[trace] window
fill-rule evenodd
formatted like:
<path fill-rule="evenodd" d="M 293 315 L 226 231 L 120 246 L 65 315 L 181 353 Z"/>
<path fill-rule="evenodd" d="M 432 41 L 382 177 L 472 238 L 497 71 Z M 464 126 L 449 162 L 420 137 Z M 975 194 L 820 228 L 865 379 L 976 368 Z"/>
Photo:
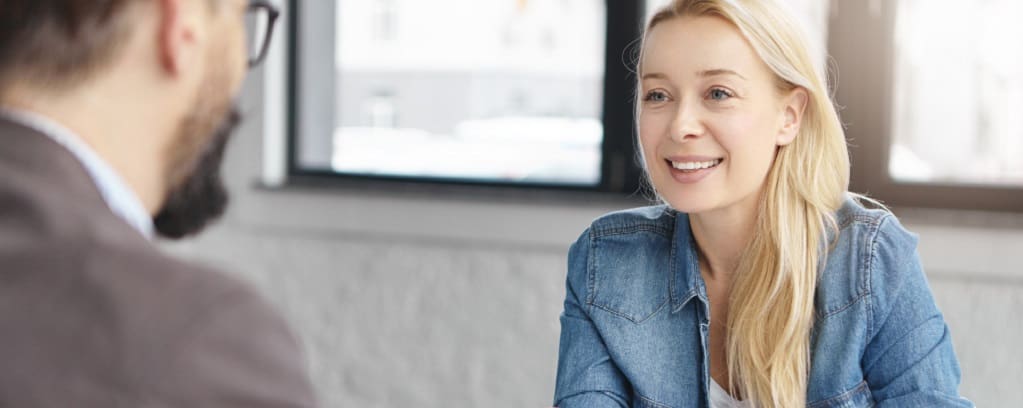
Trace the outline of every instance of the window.
<path fill-rule="evenodd" d="M 975 184 L 1023 187 L 1023 103 L 1023 47 L 1017 43 L 1023 36 L 1023 27 L 1017 21 L 1023 17 L 1023 4 L 1015 0 L 989 0 L 972 3 L 975 7 L 964 18 L 962 2 L 946 0 L 903 0 L 898 5 L 895 24 L 895 56 L 894 111 L 890 149 L 889 174 L 899 182 Z"/>
<path fill-rule="evenodd" d="M 639 170 L 634 160 L 632 102 L 634 81 L 622 53 L 639 34 L 639 9 L 635 2 L 587 0 L 441 0 L 430 2 L 410 0 L 349 0 L 332 2 L 291 2 L 293 35 L 292 124 L 288 178 L 345 179 L 568 188 L 633 193 L 639 186 Z"/>
<path fill-rule="evenodd" d="M 409 0 L 355 0 L 315 2 L 289 1 L 291 31 L 287 173 L 289 180 L 358 179 L 561 188 L 634 193 L 641 177 L 634 146 L 632 54 L 645 17 L 668 0 L 629 2 L 589 0 L 499 0 L 424 2 Z M 1013 0 L 981 0 L 966 6 L 954 0 L 875 0 L 856 2 L 786 0 L 814 38 L 828 38 L 819 45 L 820 55 L 830 54 L 838 75 L 836 99 L 850 139 L 853 164 L 852 190 L 867 193 L 892 205 L 1023 211 L 1023 116 L 1016 114 L 1023 105 L 1023 51 L 1014 41 L 1023 31 L 1014 21 L 1023 15 L 1023 6 Z"/>
<path fill-rule="evenodd" d="M 829 45 L 840 75 L 836 95 L 852 146 L 854 190 L 866 192 L 894 206 L 900 206 L 1023 211 L 1023 115 L 1023 49 L 1017 40 L 1023 33 L 1017 20 L 1023 17 L 1023 5 L 1014 0 L 981 0 L 967 4 L 953 0 L 901 0 L 833 3 Z"/>

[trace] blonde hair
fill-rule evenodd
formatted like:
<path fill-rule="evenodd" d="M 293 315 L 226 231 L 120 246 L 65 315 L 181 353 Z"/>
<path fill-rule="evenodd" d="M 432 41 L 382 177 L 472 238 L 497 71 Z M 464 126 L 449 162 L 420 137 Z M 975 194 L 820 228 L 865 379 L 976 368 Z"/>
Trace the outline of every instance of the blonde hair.
<path fill-rule="evenodd" d="M 775 159 L 766 177 L 754 232 L 739 263 L 729 302 L 726 342 L 729 388 L 758 407 L 788 407 L 805 406 L 810 363 L 810 335 L 814 319 L 814 299 L 819 272 L 826 262 L 828 230 L 837 231 L 835 213 L 842 204 L 849 182 L 849 157 L 843 129 L 829 94 L 823 66 L 817 66 L 810 54 L 806 35 L 781 6 L 769 0 L 676 0 L 653 16 L 647 27 L 647 34 L 658 24 L 674 18 L 707 16 L 725 19 L 739 30 L 774 74 L 779 91 L 803 88 L 809 96 L 798 135 L 792 143 L 778 148 Z"/>

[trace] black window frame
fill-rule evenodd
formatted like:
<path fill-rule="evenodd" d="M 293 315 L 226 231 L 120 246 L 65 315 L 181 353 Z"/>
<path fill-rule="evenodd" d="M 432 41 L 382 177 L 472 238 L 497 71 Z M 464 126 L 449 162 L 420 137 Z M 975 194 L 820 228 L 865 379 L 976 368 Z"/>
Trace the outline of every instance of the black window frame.
<path fill-rule="evenodd" d="M 287 67 L 287 106 L 286 185 L 400 189 L 405 190 L 485 191 L 538 192 L 542 194 L 553 191 L 599 193 L 603 195 L 626 196 L 643 195 L 643 172 L 637 151 L 634 111 L 636 79 L 634 69 L 635 55 L 644 24 L 645 2 L 607 0 L 605 67 L 602 108 L 602 121 L 604 133 L 601 151 L 600 182 L 595 186 L 453 178 L 356 174 L 343 173 L 302 167 L 299 162 L 299 144 L 302 137 L 310 137 L 303 133 L 300 115 L 302 86 L 299 78 L 302 68 L 301 0 L 288 0 L 287 30 L 288 34 Z"/>
<path fill-rule="evenodd" d="M 889 172 L 894 94 L 895 51 L 894 40 L 898 0 L 879 2 L 879 10 L 867 2 L 849 2 L 833 3 L 829 26 L 828 50 L 837 68 L 838 78 L 835 96 L 849 140 L 852 166 L 850 190 L 867 194 L 895 208 L 903 207 L 1010 212 L 1023 212 L 1023 187 L 967 184 L 901 182 L 894 179 Z"/>

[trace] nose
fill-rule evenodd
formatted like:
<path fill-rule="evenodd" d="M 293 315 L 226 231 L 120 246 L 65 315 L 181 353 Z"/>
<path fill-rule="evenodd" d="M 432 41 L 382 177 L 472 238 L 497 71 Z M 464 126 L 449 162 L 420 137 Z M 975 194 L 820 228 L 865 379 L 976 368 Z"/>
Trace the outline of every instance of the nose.
<path fill-rule="evenodd" d="M 678 104 L 678 109 L 675 113 L 669 131 L 671 132 L 670 137 L 673 141 L 680 143 L 688 141 L 699 137 L 703 135 L 705 131 L 700 115 L 699 107 L 684 101 Z"/>

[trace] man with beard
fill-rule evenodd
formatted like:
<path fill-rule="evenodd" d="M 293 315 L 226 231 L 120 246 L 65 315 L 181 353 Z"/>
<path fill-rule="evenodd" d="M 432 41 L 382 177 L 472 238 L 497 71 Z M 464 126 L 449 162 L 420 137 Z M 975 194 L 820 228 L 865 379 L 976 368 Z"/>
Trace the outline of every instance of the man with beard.
<path fill-rule="evenodd" d="M 150 240 L 156 235 L 176 239 L 196 233 L 224 210 L 227 197 L 218 172 L 229 132 L 239 119 L 231 104 L 247 68 L 263 58 L 277 12 L 268 2 L 241 0 L 0 0 L 0 363 L 0 407 L 309 407 L 315 405 L 300 347 L 281 316 L 247 286 L 220 273 L 167 257 Z M 245 22 L 260 18 L 265 23 L 247 28 Z M 247 39 L 257 46 L 247 54 Z"/>

